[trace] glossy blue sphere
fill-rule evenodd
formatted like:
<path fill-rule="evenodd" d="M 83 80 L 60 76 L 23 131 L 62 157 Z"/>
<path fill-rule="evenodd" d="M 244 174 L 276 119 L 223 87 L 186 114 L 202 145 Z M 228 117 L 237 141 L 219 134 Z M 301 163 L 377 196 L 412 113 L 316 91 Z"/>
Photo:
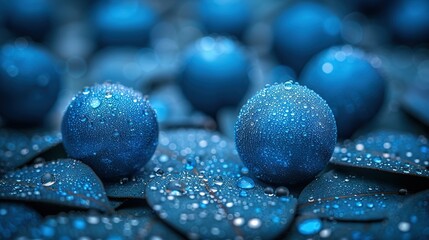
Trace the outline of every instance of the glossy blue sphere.
<path fill-rule="evenodd" d="M 306 65 L 300 77 L 300 83 L 308 87 L 313 90 L 326 100 L 333 112 L 336 119 L 339 137 L 344 138 L 348 138 L 358 129 L 374 117 L 383 104 L 385 91 L 385 83 L 376 66 L 381 62 L 376 58 L 370 59 L 367 55 L 360 50 L 347 45 L 343 46 L 338 46 L 327 49 L 316 56 Z"/>
<path fill-rule="evenodd" d="M 429 1 L 425 0 L 399 0 L 393 3 L 388 14 L 388 21 L 391 29 L 395 37 L 403 42 L 415 44 L 421 43 L 429 41 Z"/>
<path fill-rule="evenodd" d="M 98 84 L 89 88 L 85 88 L 74 97 L 63 117 L 62 126 L 63 143 L 66 151 L 70 157 L 80 160 L 90 166 L 97 174 L 102 179 L 112 180 L 131 175 L 145 165 L 150 159 L 154 152 L 158 142 L 158 125 L 155 113 L 148 101 L 138 92 L 118 84 Z"/>
<path fill-rule="evenodd" d="M 216 38 L 208 37 L 204 37 L 196 42 L 187 52 L 184 59 L 179 79 L 179 84 L 185 96 L 196 109 L 213 116 L 222 108 L 239 104 L 249 88 L 250 84 L 248 73 L 250 66 L 250 62 L 244 50 L 235 42 L 227 38 L 220 37 Z"/>
<path fill-rule="evenodd" d="M 29 37 L 33 38 L 35 40 L 42 40 L 49 31 L 51 30 L 54 23 L 54 6 L 52 1 L 48 0 L 21 0 L 17 1 L 4 1 L 4 19 L 6 27 L 13 32 L 18 36 Z"/>
<path fill-rule="evenodd" d="M 282 63 L 293 68 L 295 71 L 299 72 L 309 59 L 315 54 L 328 47 L 339 43 L 340 39 L 341 23 L 339 18 L 329 9 L 317 3 L 305 2 L 300 2 L 287 8 L 278 18 L 274 23 L 273 36 L 273 44 L 274 52 Z"/>
<path fill-rule="evenodd" d="M 134 0 L 108 0 L 104 1 L 98 1 L 92 13 L 92 23 L 99 42 L 102 46 L 111 45 L 123 45 L 142 46 L 147 44 L 150 31 L 155 24 L 158 17 L 156 12 L 142 1 Z"/>
<path fill-rule="evenodd" d="M 251 172 L 264 181 L 285 185 L 291 185 L 303 183 L 309 181 L 325 167 L 333 152 L 336 143 L 337 133 L 335 120 L 331 110 L 323 99 L 310 89 L 290 82 L 269 86 L 261 90 L 246 103 L 242 108 L 235 126 L 235 140 L 237 149 L 241 159 Z"/>
<path fill-rule="evenodd" d="M 42 123 L 44 119 L 55 103 L 59 94 L 61 83 L 61 72 L 57 60 L 48 52 L 44 49 L 34 44 L 22 43 L 16 43 L 14 44 L 6 44 L 1 47 L 0 54 L 0 116 L 8 123 L 15 125 L 33 125 Z"/>
<path fill-rule="evenodd" d="M 199 2 L 199 6 L 198 11 L 201 24 L 202 24 L 209 33 L 238 36 L 238 37 L 242 36 L 250 22 L 251 18 L 251 13 L 249 3 L 247 0 L 203 0 Z"/>

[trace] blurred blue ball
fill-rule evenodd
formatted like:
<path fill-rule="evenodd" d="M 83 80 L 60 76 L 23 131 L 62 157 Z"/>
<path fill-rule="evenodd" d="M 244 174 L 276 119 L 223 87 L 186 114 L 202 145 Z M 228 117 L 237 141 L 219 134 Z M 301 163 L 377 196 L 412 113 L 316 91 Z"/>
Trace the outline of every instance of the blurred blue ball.
<path fill-rule="evenodd" d="M 145 49 L 130 47 L 110 47 L 97 52 L 92 58 L 88 73 L 88 78 L 91 82 L 102 83 L 107 81 L 113 83 L 119 83 L 125 86 L 140 90 L 144 89 L 148 79 L 148 75 L 158 67 L 159 61 L 154 51 L 149 49 Z"/>
<path fill-rule="evenodd" d="M 146 99 L 138 92 L 118 84 L 98 84 L 89 88 L 85 88 L 74 97 L 63 117 L 62 126 L 63 143 L 66 151 L 70 157 L 80 160 L 88 165 L 103 179 L 112 180 L 131 175 L 145 165 L 150 159 L 154 152 L 158 142 L 158 125 L 155 113 Z"/>
<path fill-rule="evenodd" d="M 275 66 L 269 71 L 266 84 L 267 83 L 268 84 L 283 83 L 291 80 L 294 81 L 297 79 L 296 75 L 294 70 L 286 66 L 280 65 L 276 65 L 278 66 Z"/>
<path fill-rule="evenodd" d="M 8 28 L 18 36 L 31 37 L 35 40 L 42 40 L 48 32 L 52 29 L 54 19 L 54 6 L 50 0 L 13 0 L 11 1 L 4 1 L 4 12 L 3 10 L 5 24 Z"/>
<path fill-rule="evenodd" d="M 305 64 L 313 55 L 330 46 L 337 44 L 340 40 L 341 22 L 339 18 L 329 9 L 320 4 L 308 2 L 302 2 L 291 6 L 284 11 L 278 18 L 274 24 L 273 35 L 273 45 L 275 53 L 280 61 L 284 64 L 291 67 L 296 71 L 299 72 Z"/>
<path fill-rule="evenodd" d="M 149 37 L 149 33 L 156 22 L 158 17 L 156 12 L 142 1 L 134 0 L 108 0 L 106 1 L 98 1 L 92 13 L 92 23 L 99 42 L 102 46 L 109 45 L 123 45 L 142 46 L 147 44 Z"/>
<path fill-rule="evenodd" d="M 242 107 L 235 128 L 235 140 L 238 152 L 243 163 L 260 179 L 269 182 L 280 184 L 292 185 L 306 182 L 310 180 L 325 167 L 333 152 L 337 136 L 335 120 L 331 110 L 323 99 L 309 88 L 289 82 L 262 89 Z"/>
<path fill-rule="evenodd" d="M 350 137 L 355 131 L 366 123 L 375 116 L 383 104 L 385 91 L 385 83 L 378 70 L 371 64 L 371 59 L 358 49 L 347 45 L 339 47 L 338 46 L 330 48 L 316 55 L 305 67 L 300 77 L 300 82 L 313 90 L 326 100 L 333 112 L 336 119 L 339 137 L 344 138 Z"/>
<path fill-rule="evenodd" d="M 10 124 L 25 125 L 33 125 L 42 123 L 46 115 L 55 103 L 58 97 L 61 85 L 61 73 L 59 64 L 55 58 L 44 49 L 34 44 L 21 43 L 3 45 L 0 51 L 0 116 Z"/>
<path fill-rule="evenodd" d="M 251 14 L 250 9 L 249 2 L 245 0 L 203 0 L 200 1 L 198 10 L 200 21 L 209 33 L 213 33 L 227 35 L 231 35 L 240 37 L 245 31 L 250 22 L 251 18 Z"/>
<path fill-rule="evenodd" d="M 390 9 L 388 18 L 389 24 L 396 38 L 402 41 L 413 44 L 426 42 L 429 41 L 429 1 L 425 0 L 399 0 L 392 4 Z"/>
<path fill-rule="evenodd" d="M 248 73 L 250 66 L 250 62 L 247 55 L 242 48 L 230 39 L 221 37 L 217 38 L 205 37 L 196 42 L 187 52 L 184 60 L 179 79 L 179 84 L 185 96 L 196 109 L 213 116 L 222 108 L 239 104 L 249 88 L 250 84 Z"/>

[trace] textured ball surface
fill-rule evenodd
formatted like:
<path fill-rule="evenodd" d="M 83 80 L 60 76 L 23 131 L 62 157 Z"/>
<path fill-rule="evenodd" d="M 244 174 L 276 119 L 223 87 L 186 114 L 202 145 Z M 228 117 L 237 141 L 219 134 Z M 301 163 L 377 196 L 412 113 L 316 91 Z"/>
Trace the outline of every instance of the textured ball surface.
<path fill-rule="evenodd" d="M 282 83 L 261 90 L 242 107 L 235 128 L 235 138 L 237 149 L 241 159 L 251 172 L 262 180 L 274 183 L 290 185 L 306 182 L 310 180 L 325 167 L 333 152 L 336 141 L 336 126 L 334 117 L 331 110 L 323 99 L 310 89 L 290 82 Z"/>
<path fill-rule="evenodd" d="M 199 4 L 199 14 L 201 22 L 209 33 L 213 33 L 229 35 L 240 36 L 244 33 L 251 20 L 251 16 L 250 7 L 248 1 L 244 0 L 202 0 Z"/>
<path fill-rule="evenodd" d="M 179 79 L 179 84 L 185 96 L 195 108 L 212 116 L 216 114 L 218 110 L 224 107 L 237 105 L 242 99 L 246 93 L 250 85 L 250 81 L 248 75 L 248 71 L 250 67 L 250 62 L 247 56 L 240 46 L 228 38 L 220 38 L 204 37 L 196 42 L 188 51 L 185 57 Z"/>
<path fill-rule="evenodd" d="M 320 4 L 307 2 L 304 2 L 293 5 L 284 11 L 278 18 L 274 24 L 273 37 L 274 50 L 281 62 L 291 67 L 296 71 L 299 72 L 305 64 L 313 55 L 330 46 L 337 44 L 340 40 L 341 23 L 339 18 L 329 9 Z"/>
<path fill-rule="evenodd" d="M 156 12 L 142 1 L 134 0 L 126 0 L 120 1 L 108 0 L 106 1 L 100 1 L 99 0 L 92 13 L 92 23 L 100 44 L 103 45 L 128 45 L 139 46 L 146 45 L 148 40 L 150 31 L 155 24 L 158 18 Z"/>
<path fill-rule="evenodd" d="M 63 117 L 62 126 L 63 141 L 66 152 L 73 158 L 81 160 L 88 165 L 103 179 L 116 179 L 130 175 L 141 168 L 149 161 L 155 150 L 158 142 L 158 125 L 155 113 L 146 99 L 138 92 L 118 84 L 97 84 L 78 93 L 73 99 Z"/>
<path fill-rule="evenodd" d="M 376 58 L 370 60 L 361 50 L 347 46 L 333 47 L 322 52 L 313 58 L 304 68 L 300 79 L 301 83 L 313 90 L 326 100 L 333 112 L 336 119 L 339 137 L 344 138 L 350 137 L 356 130 L 372 119 L 382 106 L 384 100 L 385 88 L 385 83 L 378 71 L 371 63 L 375 64 L 379 63 Z"/>
<path fill-rule="evenodd" d="M 61 84 L 61 74 L 58 63 L 55 58 L 42 48 L 32 44 L 7 44 L 2 47 L 0 51 L 0 116 L 7 122 L 11 124 L 26 125 L 32 125 L 41 123 L 46 115 L 56 102 L 59 92 Z"/>

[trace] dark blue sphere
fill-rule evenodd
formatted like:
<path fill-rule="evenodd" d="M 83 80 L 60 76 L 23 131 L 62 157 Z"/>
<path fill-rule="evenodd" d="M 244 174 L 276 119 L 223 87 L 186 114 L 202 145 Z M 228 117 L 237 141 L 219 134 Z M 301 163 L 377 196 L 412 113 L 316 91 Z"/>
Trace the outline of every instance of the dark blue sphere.
<path fill-rule="evenodd" d="M 391 6 L 388 17 L 388 21 L 394 35 L 397 39 L 407 43 L 416 44 L 425 42 L 429 41 L 429 1 L 425 0 L 398 0 Z"/>
<path fill-rule="evenodd" d="M 330 46 L 337 44 L 340 40 L 341 22 L 339 18 L 329 9 L 320 4 L 308 2 L 302 2 L 291 6 L 284 11 L 278 18 L 274 24 L 273 35 L 273 45 L 275 53 L 280 61 L 284 64 L 291 67 L 296 71 L 299 72 L 305 64 L 313 55 Z"/>
<path fill-rule="evenodd" d="M 184 59 L 179 80 L 179 84 L 185 96 L 196 109 L 213 116 L 222 108 L 239 104 L 249 88 L 250 84 L 248 73 L 250 66 L 250 62 L 247 55 L 241 47 L 231 40 L 227 38 L 219 37 L 220 38 L 204 37 L 196 42 L 188 51 Z"/>
<path fill-rule="evenodd" d="M 145 165 L 150 159 L 154 152 L 158 142 L 158 125 L 155 113 L 148 101 L 138 92 L 118 84 L 99 84 L 84 89 L 74 97 L 63 117 L 62 126 L 63 143 L 66 151 L 70 157 L 80 160 L 88 165 L 103 179 L 112 180 L 131 175 Z"/>
<path fill-rule="evenodd" d="M 92 13 L 92 23 L 99 42 L 102 46 L 109 45 L 123 45 L 142 46 L 147 44 L 149 37 L 149 33 L 156 22 L 158 17 L 156 12 L 142 1 L 134 0 L 109 0 L 105 1 L 99 1 L 96 5 Z"/>
<path fill-rule="evenodd" d="M 337 133 L 335 120 L 331 110 L 323 99 L 310 89 L 290 82 L 282 83 L 261 90 L 242 107 L 235 128 L 235 143 L 242 162 L 261 180 L 279 184 L 290 185 L 302 183 L 309 181 L 325 167 L 333 152 L 336 143 Z"/>
<path fill-rule="evenodd" d="M 4 12 L 3 10 L 5 24 L 10 31 L 14 32 L 17 36 L 31 37 L 35 40 L 42 40 L 45 36 L 52 28 L 54 21 L 54 6 L 52 1 L 48 0 L 20 0 L 18 1 L 4 1 Z"/>
<path fill-rule="evenodd" d="M 61 72 L 57 60 L 49 53 L 45 49 L 33 44 L 21 43 L 3 45 L 0 51 L 0 116 L 7 122 L 13 125 L 33 125 L 42 123 L 47 113 L 51 110 L 57 99 L 61 85 Z"/>
<path fill-rule="evenodd" d="M 322 52 L 314 57 L 305 67 L 300 77 L 300 82 L 313 90 L 326 100 L 333 112 L 336 119 L 339 137 L 344 138 L 350 137 L 355 131 L 366 123 L 375 116 L 383 104 L 385 91 L 385 83 L 376 66 L 380 62 L 375 58 L 371 59 L 360 50 L 347 45 L 333 47 Z"/>
<path fill-rule="evenodd" d="M 200 21 L 205 28 L 209 33 L 213 33 L 227 35 L 232 35 L 240 37 L 245 31 L 250 22 L 251 18 L 251 14 L 250 9 L 249 2 L 245 0 L 202 0 L 199 4 L 199 15 Z"/>

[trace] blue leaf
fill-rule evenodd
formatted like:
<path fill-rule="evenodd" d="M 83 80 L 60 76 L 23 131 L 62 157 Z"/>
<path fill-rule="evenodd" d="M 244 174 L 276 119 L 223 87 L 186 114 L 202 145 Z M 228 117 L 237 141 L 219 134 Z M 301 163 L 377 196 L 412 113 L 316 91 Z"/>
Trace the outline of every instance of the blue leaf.
<path fill-rule="evenodd" d="M 352 142 L 347 142 L 342 146 L 336 148 L 330 162 L 331 164 L 370 169 L 400 174 L 429 178 L 429 145 L 428 140 L 423 136 L 418 136 L 410 134 L 385 131 L 378 131 L 359 138 Z"/>
<path fill-rule="evenodd" d="M 384 227 L 381 232 L 383 234 L 378 238 L 389 239 L 429 239 L 429 189 L 409 197 L 399 208 L 392 209 L 386 222 Z"/>
<path fill-rule="evenodd" d="M 337 170 L 331 170 L 318 177 L 312 182 L 304 188 L 299 197 L 298 213 L 302 215 L 311 214 L 321 218 L 327 218 L 339 220 L 368 221 L 382 220 L 386 218 L 389 211 L 394 208 L 398 207 L 405 197 L 407 190 L 402 184 L 397 184 L 372 175 L 368 176 L 345 173 Z"/>
<path fill-rule="evenodd" d="M 292 226 L 283 239 L 291 240 L 308 239 L 366 239 L 364 240 L 378 239 L 378 235 L 382 226 L 382 221 L 374 222 L 344 222 L 318 218 L 313 216 L 302 216 L 296 218 Z"/>
<path fill-rule="evenodd" d="M 103 187 L 101 181 L 89 167 L 79 161 L 68 159 L 63 159 L 47 163 L 42 163 L 14 171 L 9 172 L 0 179 L 0 199 L 36 202 L 49 203 L 78 208 L 89 209 L 91 208 L 103 211 L 110 211 L 111 209 Z"/>
<path fill-rule="evenodd" d="M 108 196 L 114 198 L 136 198 L 145 199 L 145 189 L 148 182 L 153 179 L 156 175 L 163 174 L 164 171 L 170 172 L 177 169 L 182 166 L 182 163 L 175 158 L 172 154 L 173 152 L 164 144 L 170 142 L 168 134 L 160 131 L 159 140 L 159 144 L 156 151 L 154 155 L 148 163 L 139 171 L 131 177 L 123 178 L 116 182 L 106 182 L 105 185 L 106 191 Z"/>
<path fill-rule="evenodd" d="M 272 188 L 254 180 L 248 174 L 248 170 L 240 161 L 232 141 L 223 138 L 216 133 L 199 130 L 181 130 L 169 133 L 170 140 L 159 144 L 166 144 L 175 154 L 169 155 L 182 163 L 182 168 L 156 177 L 146 186 L 146 197 L 149 204 L 161 218 L 190 238 L 214 239 L 237 238 L 262 238 L 273 239 L 285 230 L 292 220 L 295 211 L 296 199 L 289 196 L 286 188 L 280 186 L 276 191 Z"/>
<path fill-rule="evenodd" d="M 157 216 L 152 208 L 146 202 L 135 200 L 131 200 L 124 203 L 122 207 L 116 211 L 116 215 L 125 217 L 132 218 L 146 219 L 151 224 L 150 229 L 151 233 L 149 233 L 147 238 L 149 239 L 156 236 L 160 237 L 163 239 L 180 239 L 184 238 L 180 235 L 173 229 L 163 221 Z"/>
<path fill-rule="evenodd" d="M 61 142 L 61 134 L 58 132 L 51 132 L 36 130 L 29 130 L 25 131 L 21 130 L 0 129 L 0 174 L 1 174 L 14 169 L 30 161 L 39 154 L 57 145 Z"/>
<path fill-rule="evenodd" d="M 0 239 L 12 239 L 12 236 L 24 228 L 29 226 L 38 224 L 41 219 L 40 215 L 32 209 L 24 205 L 13 203 L 0 203 Z"/>
<path fill-rule="evenodd" d="M 157 220 L 155 215 L 147 215 L 138 217 L 124 216 L 120 214 L 108 215 L 103 215 L 96 213 L 83 214 L 81 213 L 73 213 L 47 217 L 41 225 L 21 231 L 16 238 L 42 239 L 181 239 L 173 231 L 163 225 Z"/>

